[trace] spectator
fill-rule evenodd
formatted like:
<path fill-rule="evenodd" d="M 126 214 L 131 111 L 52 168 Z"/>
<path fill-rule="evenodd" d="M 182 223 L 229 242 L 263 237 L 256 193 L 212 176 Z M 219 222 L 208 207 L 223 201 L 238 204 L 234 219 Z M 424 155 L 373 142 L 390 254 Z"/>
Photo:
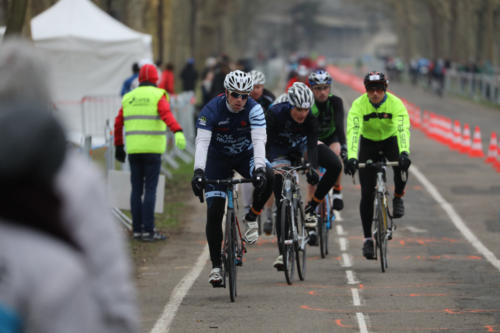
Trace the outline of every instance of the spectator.
<path fill-rule="evenodd" d="M 133 89 L 131 89 L 132 83 L 138 76 L 139 71 L 139 67 L 138 63 L 135 62 L 132 66 L 132 72 L 133 74 L 125 80 L 122 86 L 121 92 L 121 96 L 125 95 L 127 93 Z"/>
<path fill-rule="evenodd" d="M 196 81 L 198 77 L 198 73 L 195 68 L 194 64 L 194 60 L 193 58 L 189 58 L 186 63 L 181 72 L 181 76 L 183 87 L 183 91 L 194 91 L 195 89 Z"/>
<path fill-rule="evenodd" d="M 160 82 L 159 80 L 158 88 L 164 89 L 166 91 L 170 94 L 175 94 L 174 83 L 174 65 L 171 63 L 167 63 L 164 70 L 161 75 Z"/>
<path fill-rule="evenodd" d="M 123 241 L 106 203 L 103 181 L 95 169 L 79 155 L 67 150 L 63 130 L 48 110 L 51 99 L 47 89 L 46 74 L 37 59 L 35 50 L 27 43 L 9 39 L 2 44 L 0 55 L 0 157 L 2 161 L 0 172 L 0 317 L 9 314 L 9 331 L 36 332 L 138 332 L 139 323 L 134 290 L 130 278 L 130 268 Z"/>
<path fill-rule="evenodd" d="M 202 104 L 205 105 L 211 99 L 210 96 L 211 89 L 214 76 L 216 61 L 217 60 L 213 57 L 208 57 L 205 62 L 205 67 L 203 71 L 202 78 L 201 91 L 202 89 Z"/>
<path fill-rule="evenodd" d="M 166 150 L 166 133 L 167 125 L 175 134 L 175 143 L 178 148 L 184 149 L 186 143 L 182 129 L 171 112 L 164 90 L 157 88 L 155 84 L 158 79 L 157 71 L 154 65 L 146 64 L 141 69 L 139 75 L 139 87 L 124 97 L 118 115 L 115 120 L 115 132 L 116 159 L 124 164 L 126 156 L 123 139 L 123 127 L 125 127 L 126 142 L 130 165 L 132 190 L 131 195 L 131 207 L 133 226 L 133 238 L 145 241 L 165 240 L 166 236 L 155 230 L 154 215 L 154 210 L 156 198 L 156 191 L 161 165 L 161 156 Z"/>
<path fill-rule="evenodd" d="M 214 77 L 212 81 L 210 94 L 209 95 L 209 100 L 222 93 L 225 92 L 224 84 L 224 80 L 226 76 L 230 71 L 230 60 L 228 56 L 222 54 L 221 59 L 216 68 L 214 73 Z"/>

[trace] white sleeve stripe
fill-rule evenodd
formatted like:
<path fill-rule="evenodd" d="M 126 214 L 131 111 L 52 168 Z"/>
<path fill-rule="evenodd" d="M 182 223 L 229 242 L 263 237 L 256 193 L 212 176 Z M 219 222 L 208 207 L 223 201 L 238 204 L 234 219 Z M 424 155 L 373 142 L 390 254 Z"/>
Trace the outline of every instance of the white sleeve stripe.
<path fill-rule="evenodd" d="M 261 105 L 260 104 L 256 104 L 250 111 L 249 113 L 249 117 L 251 128 L 258 128 L 265 127 L 265 118 L 263 110 Z"/>

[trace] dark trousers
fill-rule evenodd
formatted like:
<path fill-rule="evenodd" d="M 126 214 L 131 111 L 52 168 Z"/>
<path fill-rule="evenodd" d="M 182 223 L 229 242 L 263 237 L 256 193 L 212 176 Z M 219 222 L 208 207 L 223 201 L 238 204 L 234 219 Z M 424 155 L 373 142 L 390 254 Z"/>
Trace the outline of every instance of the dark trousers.
<path fill-rule="evenodd" d="M 371 237 L 371 230 L 373 215 L 376 178 L 376 170 L 364 168 L 359 170 L 359 175 L 361 190 L 360 213 L 363 227 L 364 237 L 367 238 Z M 361 137 L 359 152 L 359 162 L 364 163 L 369 159 L 377 161 L 384 157 L 389 161 L 397 161 L 399 157 L 399 150 L 397 141 L 397 137 L 391 137 L 382 141 L 372 141 L 365 138 Z M 400 195 L 404 194 L 407 179 L 403 181 L 400 167 L 393 167 L 395 189 L 395 193 Z"/>
<path fill-rule="evenodd" d="M 133 232 L 153 232 L 155 227 L 154 220 L 154 210 L 156 198 L 156 190 L 158 182 L 161 164 L 161 154 L 130 154 L 129 159 L 131 174 L 131 183 L 132 187 L 130 200 L 133 225 Z"/>

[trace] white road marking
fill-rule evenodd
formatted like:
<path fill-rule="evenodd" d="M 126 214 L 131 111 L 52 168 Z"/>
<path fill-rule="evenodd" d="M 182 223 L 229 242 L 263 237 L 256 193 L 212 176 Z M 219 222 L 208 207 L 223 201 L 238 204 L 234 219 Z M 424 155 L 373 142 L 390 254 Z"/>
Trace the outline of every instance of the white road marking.
<path fill-rule="evenodd" d="M 342 220 L 343 222 L 343 219 L 341 215 L 340 211 L 334 210 L 335 221 L 341 222 Z"/>
<path fill-rule="evenodd" d="M 366 326 L 365 318 L 363 314 L 364 313 L 357 312 L 356 315 L 358 323 L 360 333 L 368 333 L 367 324 Z"/>
<path fill-rule="evenodd" d="M 344 230 L 342 226 L 343 225 L 338 225 L 337 223 L 336 227 L 337 235 L 341 236 L 344 235 Z"/>
<path fill-rule="evenodd" d="M 346 275 L 348 284 L 357 284 L 359 281 L 355 278 L 354 273 L 352 270 L 346 270 Z"/>
<path fill-rule="evenodd" d="M 427 190 L 437 203 L 438 202 L 449 217 L 455 226 L 472 245 L 475 249 L 485 257 L 496 269 L 500 271 L 500 260 L 483 244 L 467 226 L 462 219 L 454 209 L 452 205 L 447 202 L 441 195 L 433 184 L 413 165 L 412 166 L 409 171 L 418 178 L 419 181 Z"/>
<path fill-rule="evenodd" d="M 208 245 L 206 245 L 192 268 L 175 287 L 171 293 L 169 301 L 166 305 L 160 318 L 158 319 L 150 333 L 165 333 L 169 332 L 170 326 L 183 299 L 188 292 L 194 282 L 198 277 L 203 269 L 209 257 Z"/>
<path fill-rule="evenodd" d="M 339 240 L 339 246 L 341 251 L 344 252 L 347 250 L 347 239 L 344 237 L 340 237 Z"/>
<path fill-rule="evenodd" d="M 351 288 L 351 290 L 353 301 L 353 305 L 356 306 L 360 306 L 361 304 L 359 293 L 358 289 L 356 288 Z"/>
<path fill-rule="evenodd" d="M 352 265 L 350 257 L 347 253 L 343 253 L 342 255 L 343 261 L 343 265 L 341 266 L 346 267 L 351 267 Z"/>
<path fill-rule="evenodd" d="M 410 226 L 406 226 L 405 229 L 406 229 L 413 233 L 426 233 L 429 231 L 426 229 L 421 229 L 416 227 Z"/>

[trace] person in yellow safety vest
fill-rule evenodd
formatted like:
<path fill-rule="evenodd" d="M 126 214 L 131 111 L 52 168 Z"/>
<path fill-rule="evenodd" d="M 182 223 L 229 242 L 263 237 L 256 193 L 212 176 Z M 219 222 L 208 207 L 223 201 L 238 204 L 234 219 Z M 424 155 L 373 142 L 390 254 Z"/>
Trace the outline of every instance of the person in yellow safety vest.
<path fill-rule="evenodd" d="M 180 149 L 184 149 L 186 144 L 185 138 L 181 127 L 176 120 L 170 110 L 169 97 L 165 90 L 155 87 L 158 80 L 158 74 L 154 65 L 146 64 L 141 67 L 139 74 L 139 87 L 126 94 L 123 98 L 121 107 L 115 121 L 114 142 L 116 149 L 115 158 L 124 164 L 126 156 L 123 140 L 123 126 L 125 129 L 126 149 L 129 155 L 132 188 L 131 195 L 131 207 L 133 227 L 133 238 L 145 241 L 165 240 L 166 236 L 156 231 L 154 221 L 154 210 L 156 198 L 156 191 L 161 165 L 161 155 L 165 152 L 167 140 L 166 133 L 168 127 L 175 135 L 175 145 Z"/>

